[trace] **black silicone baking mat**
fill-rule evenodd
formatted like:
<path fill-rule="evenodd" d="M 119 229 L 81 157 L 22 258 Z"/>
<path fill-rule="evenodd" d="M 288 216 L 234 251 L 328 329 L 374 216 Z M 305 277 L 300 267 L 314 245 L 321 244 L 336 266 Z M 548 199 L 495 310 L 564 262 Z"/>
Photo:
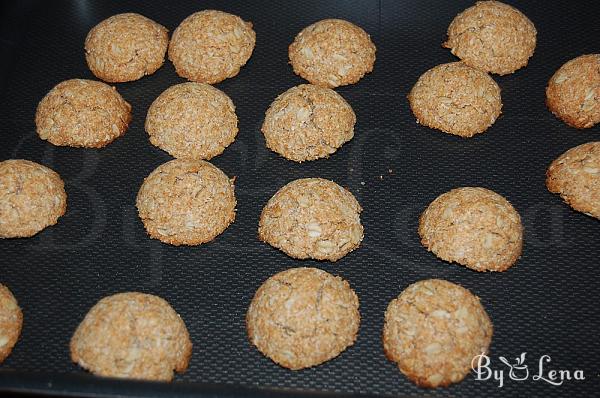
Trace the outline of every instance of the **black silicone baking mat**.
<path fill-rule="evenodd" d="M 409 110 L 406 95 L 421 73 L 438 64 L 456 60 L 441 44 L 451 18 L 473 2 L 420 0 L 406 1 L 186 1 L 51 2 L 39 1 L 3 3 L 1 22 L 0 159 L 25 158 L 50 166 L 65 179 L 68 198 L 68 211 L 59 223 L 30 239 L 0 240 L 0 281 L 10 287 L 23 309 L 25 320 L 20 342 L 0 369 L 0 390 L 14 389 L 60 393 L 103 393 L 116 395 L 198 393 L 228 396 L 288 390 L 294 392 L 426 396 L 487 396 L 505 393 L 522 396 L 595 396 L 600 386 L 600 305 L 600 221 L 572 210 L 544 188 L 546 165 L 570 147 L 600 138 L 600 125 L 582 132 L 567 126 L 549 114 L 543 102 L 546 82 L 559 66 L 578 55 L 600 51 L 600 9 L 596 1 L 511 1 L 537 25 L 539 42 L 529 65 L 511 76 L 493 76 L 502 88 L 503 114 L 487 132 L 468 141 L 419 126 Z M 123 12 L 139 12 L 173 30 L 189 13 L 212 8 L 231 12 L 253 22 L 257 37 L 256 50 L 238 76 L 216 85 L 230 96 L 237 107 L 240 132 L 234 144 L 212 161 L 228 175 L 236 176 L 237 220 L 212 243 L 196 247 L 173 247 L 148 238 L 136 214 L 135 197 L 143 178 L 170 156 L 150 144 L 142 126 L 150 103 L 166 88 L 181 81 L 168 61 L 156 74 L 116 86 L 133 108 L 133 121 L 126 135 L 100 151 L 55 147 L 36 137 L 33 115 L 38 102 L 57 82 L 74 77 L 94 78 L 84 62 L 83 43 L 88 30 L 104 18 Z M 374 72 L 356 84 L 338 89 L 358 114 L 354 139 L 328 159 L 296 164 L 266 150 L 260 128 L 266 108 L 279 93 L 302 82 L 287 63 L 287 47 L 302 28 L 318 20 L 331 17 L 347 19 L 369 31 L 378 51 Z M 380 338 L 386 304 L 412 282 L 433 277 L 457 282 L 478 294 L 496 326 L 490 354 L 493 370 L 504 370 L 504 386 L 493 380 L 478 381 L 470 374 L 461 384 L 431 392 L 410 383 L 383 354 Z M 246 341 L 244 318 L 248 303 L 261 282 L 278 271 L 297 266 L 316 266 L 347 279 L 360 297 L 362 322 L 357 343 L 337 358 L 313 369 L 293 372 L 274 365 Z M 167 299 L 186 321 L 194 346 L 189 369 L 171 384 L 157 387 L 143 383 L 99 380 L 70 362 L 67 343 L 87 310 L 104 295 L 132 290 L 153 293 Z M 439 260 L 420 246 L 416 230 L 418 214 L 438 195 L 457 186 L 485 186 L 507 197 L 521 214 L 525 228 L 523 257 L 506 273 L 481 274 Z M 257 223 L 262 206 L 281 186 L 294 179 L 313 176 L 331 179 L 350 189 L 363 206 L 364 241 L 361 248 L 335 263 L 294 260 L 257 240 Z M 585 381 L 567 380 L 558 387 L 535 377 L 542 355 L 552 357 L 544 366 L 544 377 L 550 369 L 583 370 Z M 526 381 L 513 381 L 498 356 L 511 360 L 525 352 L 530 374 Z"/>

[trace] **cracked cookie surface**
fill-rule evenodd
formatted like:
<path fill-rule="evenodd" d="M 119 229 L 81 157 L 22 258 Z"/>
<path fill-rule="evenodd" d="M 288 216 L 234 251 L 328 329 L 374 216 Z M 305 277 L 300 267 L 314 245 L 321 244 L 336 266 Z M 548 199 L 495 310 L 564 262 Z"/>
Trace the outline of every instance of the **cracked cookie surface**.
<path fill-rule="evenodd" d="M 292 88 L 277 97 L 267 110 L 262 128 L 268 148 L 290 160 L 299 162 L 327 157 L 333 153 L 345 143 L 353 138 L 356 117 L 351 107 L 341 95 L 330 89 L 308 84 L 304 84 Z"/>
<path fill-rule="evenodd" d="M 334 358 L 355 342 L 360 324 L 359 300 L 347 281 L 315 268 L 294 268 L 276 274 L 263 283 L 256 293 L 249 307 L 246 317 L 246 324 L 249 340 L 266 356 L 281 366 L 294 370 L 315 366 Z"/>
<path fill-rule="evenodd" d="M 101 82 L 82 79 L 71 79 L 60 83 L 51 90 L 40 102 L 36 110 L 35 121 L 38 135 L 43 139 L 57 146 L 64 146 L 98 148 L 103 147 L 124 134 L 131 120 L 131 107 L 113 87 Z"/>
<path fill-rule="evenodd" d="M 192 344 L 184 322 L 171 306 L 163 299 L 153 295 L 134 292 L 126 292 L 105 297 L 92 307 L 76 330 L 70 343 L 71 360 L 96 375 L 100 376 L 165 381 L 173 380 L 174 371 L 183 372 L 187 369 L 192 351 Z"/>
<path fill-rule="evenodd" d="M 418 123 L 447 133 L 464 137 L 469 137 L 486 131 L 496 120 L 500 115 L 502 106 L 501 95 L 501 90 L 494 80 L 486 73 L 468 66 L 460 62 L 455 62 L 436 66 L 423 74 L 413 87 L 408 96 L 410 107 Z"/>
<path fill-rule="evenodd" d="M 10 290 L 4 285 L 0 284 L 0 364 L 9 356 L 18 340 L 22 329 L 23 321 L 23 314 L 15 298 Z"/>
<path fill-rule="evenodd" d="M 385 354 L 389 360 L 397 363 L 401 372 L 417 385 L 431 388 L 447 386 L 461 381 L 470 372 L 472 360 L 476 355 L 487 353 L 492 339 L 493 325 L 478 298 L 468 290 L 456 284 L 444 280 L 430 279 L 417 282 L 409 286 L 395 299 L 390 302 L 385 313 L 385 320 L 382 337 Z"/>

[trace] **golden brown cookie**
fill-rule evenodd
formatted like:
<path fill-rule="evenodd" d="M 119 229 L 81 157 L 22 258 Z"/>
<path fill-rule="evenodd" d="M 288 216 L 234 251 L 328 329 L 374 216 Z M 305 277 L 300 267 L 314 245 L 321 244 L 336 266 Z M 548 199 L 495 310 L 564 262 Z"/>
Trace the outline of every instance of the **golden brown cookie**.
<path fill-rule="evenodd" d="M 294 370 L 316 366 L 336 357 L 355 342 L 360 324 L 359 300 L 347 281 L 316 268 L 294 268 L 276 274 L 263 283 L 256 293 L 249 307 L 246 317 L 246 327 L 250 342 L 256 346 L 260 352 L 281 366 Z"/>
<path fill-rule="evenodd" d="M 376 48 L 368 34 L 361 28 L 347 21 L 338 19 L 326 19 L 317 22 L 305 28 L 296 36 L 294 41 L 289 47 L 289 59 L 295 73 L 313 84 L 331 88 L 356 83 L 367 73 L 372 72 L 376 56 Z"/>
<path fill-rule="evenodd" d="M 0 364 L 11 354 L 12 350 L 19 338 L 22 329 L 23 319 L 23 314 L 15 298 L 9 289 L 0 283 Z"/>
<path fill-rule="evenodd" d="M 124 82 L 137 80 L 146 75 L 152 74 L 163 65 L 168 43 L 168 32 L 165 27 L 139 14 L 133 13 L 124 13 L 108 17 L 90 30 L 85 41 L 85 53 L 88 66 L 95 76 L 107 82 Z"/>
<path fill-rule="evenodd" d="M 361 206 L 350 192 L 331 181 L 319 178 L 306 178 L 293 181 L 284 186 L 268 201 L 261 214 L 258 231 L 259 239 L 282 251 L 293 258 L 336 261 L 358 247 L 363 238 L 363 227 L 360 221 Z"/>
<path fill-rule="evenodd" d="M 564 153 L 551 163 L 547 171 L 546 186 L 550 192 L 560 194 L 563 200 L 567 203 L 574 209 L 596 218 L 600 219 L 600 142 L 590 142 L 570 149 Z"/>
<path fill-rule="evenodd" d="M 236 201 L 234 193 L 233 179 L 229 179 L 220 169 L 206 161 L 175 159 L 159 166 L 145 179 L 138 193 L 136 203 L 139 216 L 150 237 L 172 245 L 198 245 L 211 241 L 220 234 L 234 221 Z"/>
<path fill-rule="evenodd" d="M 238 120 L 233 102 L 224 92 L 207 84 L 190 82 L 172 86 L 162 93 L 150 106 L 145 123 L 145 128 L 149 135 L 151 143 L 177 158 L 198 160 L 211 158 L 222 153 L 226 147 L 234 141 L 238 131 Z"/>
<path fill-rule="evenodd" d="M 477 271 L 505 271 L 515 263 L 522 253 L 523 229 L 519 214 L 506 199 L 494 192 L 484 188 L 474 187 L 464 187 L 455 189 L 441 195 L 430 204 L 420 217 L 419 232 L 423 246 L 443 260 L 460 264 Z"/>
<path fill-rule="evenodd" d="M 546 89 L 546 103 L 551 112 L 570 126 L 577 128 L 590 128 L 600 122 L 600 53 L 580 56 L 565 63 L 551 78 Z"/>
<path fill-rule="evenodd" d="M 115 88 L 101 82 L 81 79 L 71 79 L 60 83 L 56 86 L 42 99 L 37 108 L 35 119 L 38 135 L 43 139 L 57 146 L 64 146 L 98 148 L 103 147 L 124 134 L 131 120 L 131 107 L 119 94 Z"/>
<path fill-rule="evenodd" d="M 292 88 L 277 97 L 267 110 L 262 128 L 268 148 L 290 160 L 299 162 L 327 157 L 333 153 L 345 143 L 353 138 L 356 117 L 351 107 L 342 96 L 330 89 L 308 84 L 304 84 Z"/>
<path fill-rule="evenodd" d="M 455 62 L 436 66 L 424 73 L 418 80 L 409 94 L 408 98 L 411 109 L 420 124 L 443 131 L 447 133 L 464 137 L 471 137 L 476 134 L 483 133 L 495 122 L 501 112 L 502 105 L 500 89 L 494 80 L 486 73 L 468 66 L 460 62 Z"/>
<path fill-rule="evenodd" d="M 134 292 L 126 292 L 105 297 L 92 307 L 76 330 L 70 342 L 71 360 L 98 376 L 164 381 L 171 381 L 174 376 L 174 371 L 183 372 L 187 369 L 192 352 L 192 344 L 186 327 L 182 319 L 164 299 L 153 295 Z"/>
<path fill-rule="evenodd" d="M 6 238 L 29 237 L 34 235 L 49 226 L 56 224 L 58 218 L 65 214 L 67 203 L 67 197 L 62 180 L 58 174 L 47 167 L 28 160 L 15 159 L 0 162 L 0 238 Z"/>
<path fill-rule="evenodd" d="M 515 8 L 506 4 L 496 1 L 480 1 L 456 16 L 448 28 L 448 40 L 442 45 L 450 49 L 453 54 L 469 65 L 484 71 L 502 75 L 509 74 L 527 65 L 529 58 L 533 55 L 536 45 L 537 32 L 535 26 L 525 15 Z"/>
<path fill-rule="evenodd" d="M 400 371 L 418 386 L 433 388 L 460 382 L 470 371 L 473 358 L 478 355 L 487 353 L 492 339 L 493 325 L 478 298 L 468 290 L 456 284 L 444 280 L 430 279 L 417 282 L 409 286 L 395 299 L 390 302 L 385 313 L 385 321 L 382 338 L 385 353 L 388 359 L 397 363 Z"/>
<path fill-rule="evenodd" d="M 241 67 L 246 64 L 252 53 L 255 45 L 256 35 L 252 28 L 252 23 L 244 21 L 238 16 L 215 10 L 204 10 L 188 16 L 174 31 L 168 50 L 169 59 L 173 62 L 178 75 L 192 81 L 213 84 L 237 75 Z"/>

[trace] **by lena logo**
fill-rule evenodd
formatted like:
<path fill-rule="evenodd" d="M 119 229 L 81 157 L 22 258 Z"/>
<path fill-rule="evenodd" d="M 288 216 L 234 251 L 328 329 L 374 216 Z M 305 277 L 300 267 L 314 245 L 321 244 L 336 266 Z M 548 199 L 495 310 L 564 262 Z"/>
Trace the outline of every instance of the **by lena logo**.
<path fill-rule="evenodd" d="M 542 355 L 537 362 L 537 370 L 530 372 L 529 368 L 526 362 L 526 352 L 523 352 L 520 356 L 516 357 L 514 363 L 510 363 L 505 357 L 501 356 L 497 359 L 504 365 L 501 369 L 492 369 L 491 359 L 483 353 L 474 357 L 471 364 L 472 368 L 476 376 L 476 380 L 481 381 L 493 380 L 497 382 L 499 387 L 503 387 L 505 383 L 505 378 L 515 381 L 524 381 L 530 379 L 537 382 L 544 382 L 556 386 L 562 385 L 565 381 L 576 380 L 585 380 L 585 378 L 583 370 L 558 370 L 550 368 L 551 357 L 548 355 Z"/>

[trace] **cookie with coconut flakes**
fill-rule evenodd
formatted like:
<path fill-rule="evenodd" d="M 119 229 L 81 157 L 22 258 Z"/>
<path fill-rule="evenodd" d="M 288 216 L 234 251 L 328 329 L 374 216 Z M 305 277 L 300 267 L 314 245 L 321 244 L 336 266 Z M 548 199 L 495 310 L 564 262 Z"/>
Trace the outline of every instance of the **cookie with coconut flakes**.
<path fill-rule="evenodd" d="M 4 285 L 0 284 L 0 363 L 2 363 L 11 353 L 20 336 L 23 323 L 23 314 L 15 298 L 10 290 Z"/>

